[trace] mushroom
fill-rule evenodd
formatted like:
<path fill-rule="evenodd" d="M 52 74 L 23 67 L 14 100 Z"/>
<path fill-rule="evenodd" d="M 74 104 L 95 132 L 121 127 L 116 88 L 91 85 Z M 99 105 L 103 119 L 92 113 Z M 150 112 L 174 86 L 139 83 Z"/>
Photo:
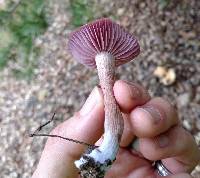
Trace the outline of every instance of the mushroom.
<path fill-rule="evenodd" d="M 81 27 L 70 36 L 68 46 L 71 53 L 75 59 L 84 65 L 93 68 L 97 68 L 101 88 L 103 93 L 104 99 L 105 120 L 104 125 L 104 138 L 102 144 L 88 153 L 83 154 L 81 158 L 75 162 L 76 167 L 80 170 L 82 177 L 97 177 L 99 178 L 104 177 L 105 173 L 115 160 L 119 147 L 119 145 L 123 131 L 124 126 L 123 119 L 120 109 L 116 101 L 114 96 L 113 87 L 115 79 L 115 67 L 125 63 L 131 60 L 139 54 L 140 48 L 138 43 L 134 36 L 129 33 L 119 25 L 107 18 L 103 18 L 87 24 Z"/>

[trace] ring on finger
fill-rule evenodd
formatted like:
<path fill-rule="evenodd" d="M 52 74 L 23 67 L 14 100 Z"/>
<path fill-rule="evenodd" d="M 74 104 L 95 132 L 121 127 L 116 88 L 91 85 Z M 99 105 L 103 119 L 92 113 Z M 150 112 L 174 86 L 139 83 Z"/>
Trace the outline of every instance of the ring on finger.
<path fill-rule="evenodd" d="M 154 162 L 153 164 L 154 168 L 157 170 L 158 175 L 163 176 L 168 176 L 172 174 L 163 164 L 161 160 L 158 160 Z"/>
<path fill-rule="evenodd" d="M 172 174 L 164 165 L 161 160 L 156 160 L 158 161 L 155 161 L 152 165 L 156 170 L 158 174 L 158 175 L 163 176 L 168 176 Z M 138 139 L 135 139 L 132 143 L 131 145 L 132 149 L 138 150 L 137 146 L 138 148 Z"/>

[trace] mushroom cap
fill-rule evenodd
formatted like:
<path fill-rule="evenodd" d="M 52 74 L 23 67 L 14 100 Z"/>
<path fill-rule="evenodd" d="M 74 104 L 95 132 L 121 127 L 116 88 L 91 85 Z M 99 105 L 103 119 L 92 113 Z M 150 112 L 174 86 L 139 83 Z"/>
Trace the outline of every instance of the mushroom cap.
<path fill-rule="evenodd" d="M 131 60 L 135 57 L 140 53 L 140 47 L 135 37 L 128 32 L 122 27 L 116 23 L 107 18 L 102 18 L 84 25 L 70 35 L 68 46 L 70 51 L 76 60 L 84 65 L 92 68 L 96 68 L 95 56 L 102 52 L 107 52 L 114 56 L 115 60 L 115 65 L 118 66 L 127 62 Z"/>

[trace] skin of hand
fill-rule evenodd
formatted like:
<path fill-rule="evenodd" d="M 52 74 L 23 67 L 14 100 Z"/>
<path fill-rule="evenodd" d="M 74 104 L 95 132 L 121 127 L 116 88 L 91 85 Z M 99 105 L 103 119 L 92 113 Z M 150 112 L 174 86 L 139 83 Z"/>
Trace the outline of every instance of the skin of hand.
<path fill-rule="evenodd" d="M 105 176 L 107 178 L 161 178 L 151 165 L 154 160 L 162 160 L 163 164 L 174 174 L 170 176 L 166 176 L 166 178 L 192 178 L 189 174 L 199 162 L 200 158 L 200 152 L 191 134 L 182 128 L 175 110 L 173 106 L 168 102 L 162 98 L 151 98 L 146 90 L 138 84 L 119 80 L 115 82 L 114 88 L 114 95 L 123 113 L 125 125 L 119 152 L 115 162 Z M 80 111 L 74 114 L 74 116 L 56 127 L 51 133 L 93 144 L 100 144 L 103 138 L 104 111 L 103 98 L 101 88 L 95 87 L 83 106 Z M 57 138 L 48 138 L 47 142 L 38 165 L 32 177 L 33 178 L 75 178 L 79 177 L 77 168 L 75 168 L 74 161 L 80 158 L 81 154 L 85 151 L 86 147 L 85 146 Z M 138 140 L 134 142 L 134 149 L 130 149 L 130 145 L 137 136 Z"/>

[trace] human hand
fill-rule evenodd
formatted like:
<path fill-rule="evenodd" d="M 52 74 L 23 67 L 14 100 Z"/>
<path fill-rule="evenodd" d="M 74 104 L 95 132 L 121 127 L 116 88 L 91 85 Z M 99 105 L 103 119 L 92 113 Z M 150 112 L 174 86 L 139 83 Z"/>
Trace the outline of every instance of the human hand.
<path fill-rule="evenodd" d="M 200 152 L 192 136 L 180 126 L 176 111 L 168 102 L 161 98 L 153 98 L 151 99 L 146 90 L 138 84 L 134 84 L 122 81 L 117 81 L 114 86 L 114 94 L 123 114 L 124 118 L 125 126 L 121 142 L 121 146 L 116 160 L 106 175 L 106 178 L 160 178 L 152 166 L 152 162 L 156 160 L 162 160 L 163 164 L 174 174 L 165 178 L 192 178 L 189 174 L 200 160 Z M 100 89 L 96 87 L 95 88 L 80 111 L 76 113 L 73 117 L 56 127 L 51 134 L 62 135 L 60 136 L 71 138 L 93 144 L 101 142 L 101 137 L 103 133 L 104 113 L 103 97 Z M 85 149 L 85 146 L 56 138 L 49 138 L 47 142 L 36 170 L 31 178 L 74 178 L 78 177 L 78 171 L 74 165 L 74 161 L 80 158 Z M 137 136 L 140 144 L 138 144 L 137 140 L 135 146 L 136 150 L 131 149 L 130 146 L 133 141 Z"/>

